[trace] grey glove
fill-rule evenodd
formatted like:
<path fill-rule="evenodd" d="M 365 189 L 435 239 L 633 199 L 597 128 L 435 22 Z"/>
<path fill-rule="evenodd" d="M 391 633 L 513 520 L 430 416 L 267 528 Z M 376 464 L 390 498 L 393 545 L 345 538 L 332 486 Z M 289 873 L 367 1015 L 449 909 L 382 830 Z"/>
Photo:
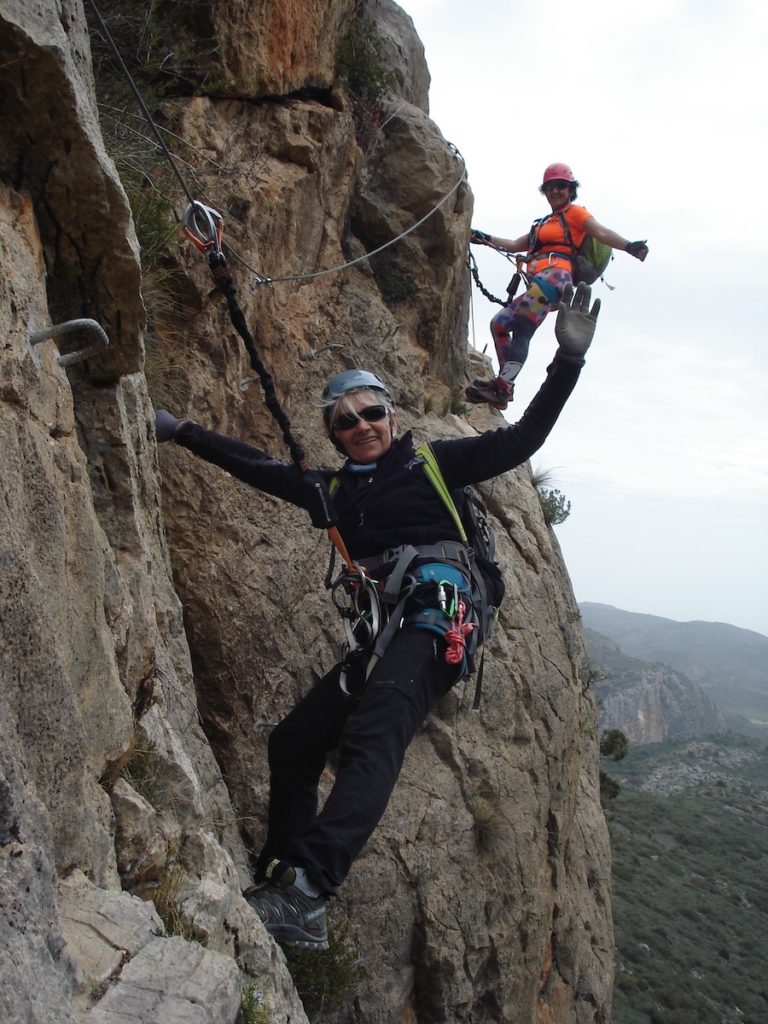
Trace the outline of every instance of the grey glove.
<path fill-rule="evenodd" d="M 570 284 L 563 291 L 562 299 L 558 305 L 558 312 L 555 327 L 555 333 L 559 347 L 558 354 L 566 358 L 582 359 L 591 344 L 594 334 L 601 303 L 598 297 L 590 310 L 589 306 L 591 295 L 591 288 L 581 282 L 574 291 Z"/>
<path fill-rule="evenodd" d="M 492 235 L 476 229 L 471 229 L 470 238 L 471 243 L 484 244 L 489 243 Z"/>
<path fill-rule="evenodd" d="M 160 409 L 155 412 L 155 426 L 156 438 L 159 443 L 166 442 L 174 439 L 179 428 L 182 424 L 189 421 L 176 418 L 166 410 Z"/>
<path fill-rule="evenodd" d="M 649 252 L 646 239 L 641 241 L 632 241 L 627 243 L 626 250 L 629 254 L 641 261 L 644 261 Z"/>

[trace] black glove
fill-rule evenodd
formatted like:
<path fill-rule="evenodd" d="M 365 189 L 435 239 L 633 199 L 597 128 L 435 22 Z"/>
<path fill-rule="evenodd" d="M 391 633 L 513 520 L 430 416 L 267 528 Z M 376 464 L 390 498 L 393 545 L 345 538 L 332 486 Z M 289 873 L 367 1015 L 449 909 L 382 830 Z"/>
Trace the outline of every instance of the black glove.
<path fill-rule="evenodd" d="M 632 241 L 627 243 L 625 251 L 626 251 L 631 255 L 641 261 L 644 261 L 649 251 L 646 240 L 640 241 Z"/>
<path fill-rule="evenodd" d="M 307 470 L 301 473 L 301 481 L 305 491 L 305 506 L 309 513 L 313 526 L 320 529 L 326 529 L 335 525 L 337 521 L 332 499 L 322 474 L 314 470 Z"/>
<path fill-rule="evenodd" d="M 559 347 L 558 354 L 570 361 L 581 361 L 592 342 L 601 303 L 598 297 L 590 310 L 591 288 L 581 282 L 574 291 L 570 284 L 563 290 L 562 299 L 558 305 L 558 312 L 555 327 L 555 333 Z"/>
<path fill-rule="evenodd" d="M 471 243 L 485 244 L 490 242 L 492 235 L 476 229 L 471 229 L 470 238 Z"/>
<path fill-rule="evenodd" d="M 180 426 L 187 421 L 176 418 L 166 410 L 160 409 L 155 412 L 155 429 L 157 442 L 163 443 L 174 439 Z"/>

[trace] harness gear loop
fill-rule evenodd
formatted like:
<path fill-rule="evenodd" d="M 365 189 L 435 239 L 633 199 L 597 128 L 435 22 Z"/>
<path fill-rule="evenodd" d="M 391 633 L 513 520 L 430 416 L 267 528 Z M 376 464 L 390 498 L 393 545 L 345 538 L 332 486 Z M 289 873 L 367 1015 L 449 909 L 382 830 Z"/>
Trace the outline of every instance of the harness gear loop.
<path fill-rule="evenodd" d="M 375 580 L 368 577 L 363 568 L 357 567 L 351 570 L 345 570 L 332 585 L 331 596 L 336 607 L 342 615 L 346 636 L 350 651 L 365 650 L 375 641 L 381 628 L 382 616 L 381 603 Z"/>
<path fill-rule="evenodd" d="M 339 680 L 340 689 L 347 696 L 354 696 L 364 688 L 369 672 L 364 670 L 363 659 L 373 646 L 381 632 L 386 617 L 377 588 L 377 581 L 368 576 L 364 568 L 355 566 L 342 572 L 331 588 L 332 600 L 342 616 L 346 640 Z M 359 682 L 357 687 L 350 689 L 348 680 L 354 669 L 358 670 L 355 674 Z"/>

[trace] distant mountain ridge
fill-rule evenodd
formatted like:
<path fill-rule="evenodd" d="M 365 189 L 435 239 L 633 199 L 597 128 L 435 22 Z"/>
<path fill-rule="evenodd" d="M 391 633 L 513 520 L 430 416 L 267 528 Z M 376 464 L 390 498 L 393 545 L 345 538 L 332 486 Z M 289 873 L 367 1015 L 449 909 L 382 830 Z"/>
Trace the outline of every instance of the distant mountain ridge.
<path fill-rule="evenodd" d="M 599 723 L 601 730 L 620 729 L 632 744 L 660 743 L 667 740 L 687 740 L 727 731 L 728 727 L 725 717 L 707 693 L 683 674 L 661 663 L 652 663 L 625 655 L 611 639 L 587 627 L 584 632 L 591 665 L 598 675 L 594 683 L 599 703 Z"/>
<path fill-rule="evenodd" d="M 702 688 L 722 711 L 732 715 L 742 716 L 755 726 L 768 727 L 768 637 L 753 631 L 723 623 L 698 621 L 681 622 L 653 615 L 625 611 L 606 604 L 584 602 L 579 605 L 584 626 L 612 640 L 624 655 L 653 663 L 660 663 L 677 671 Z"/>

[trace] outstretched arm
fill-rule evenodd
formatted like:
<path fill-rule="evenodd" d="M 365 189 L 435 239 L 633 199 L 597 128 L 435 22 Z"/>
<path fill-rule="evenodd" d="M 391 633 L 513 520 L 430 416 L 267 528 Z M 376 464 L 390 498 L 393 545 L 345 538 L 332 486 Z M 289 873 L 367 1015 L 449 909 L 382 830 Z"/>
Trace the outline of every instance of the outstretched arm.
<path fill-rule="evenodd" d="M 587 235 L 613 248 L 628 252 L 643 262 L 648 254 L 648 247 L 645 241 L 631 242 L 619 234 L 596 221 L 594 217 L 589 217 L 584 224 L 584 230 Z"/>
<path fill-rule="evenodd" d="M 335 513 L 323 474 L 315 470 L 301 471 L 293 465 L 273 458 L 262 450 L 235 439 L 207 430 L 190 419 L 179 420 L 163 409 L 156 411 L 156 436 L 159 443 L 174 441 L 210 463 L 216 465 L 251 486 L 303 508 L 309 512 L 313 525 L 319 528 L 327 528 L 335 524 Z"/>
<path fill-rule="evenodd" d="M 517 239 L 513 240 L 504 238 L 473 229 L 470 236 L 470 242 L 480 244 L 488 245 L 511 253 L 526 252 L 528 248 L 529 235 L 526 234 Z"/>
<path fill-rule="evenodd" d="M 518 423 L 472 437 L 455 440 L 434 441 L 432 445 L 441 467 L 446 484 L 450 489 L 492 478 L 525 462 L 546 440 L 575 385 L 585 361 L 584 357 L 592 341 L 600 308 L 599 298 L 590 307 L 591 289 L 581 283 L 575 291 L 569 286 L 564 290 L 555 328 L 558 350 L 548 372 L 547 378 Z"/>

